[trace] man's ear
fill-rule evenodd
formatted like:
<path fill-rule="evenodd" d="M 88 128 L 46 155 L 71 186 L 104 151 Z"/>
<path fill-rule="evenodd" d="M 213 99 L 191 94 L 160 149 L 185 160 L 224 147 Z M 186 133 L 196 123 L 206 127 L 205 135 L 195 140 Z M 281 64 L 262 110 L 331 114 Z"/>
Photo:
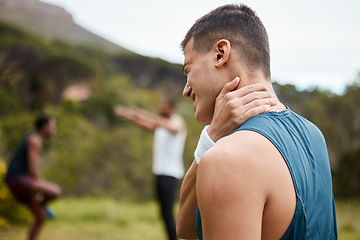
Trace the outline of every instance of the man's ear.
<path fill-rule="evenodd" d="M 214 65 L 218 68 L 221 68 L 228 60 L 230 56 L 231 46 L 231 45 L 229 41 L 225 39 L 222 39 L 218 41 L 215 46 L 216 60 L 216 64 Z"/>

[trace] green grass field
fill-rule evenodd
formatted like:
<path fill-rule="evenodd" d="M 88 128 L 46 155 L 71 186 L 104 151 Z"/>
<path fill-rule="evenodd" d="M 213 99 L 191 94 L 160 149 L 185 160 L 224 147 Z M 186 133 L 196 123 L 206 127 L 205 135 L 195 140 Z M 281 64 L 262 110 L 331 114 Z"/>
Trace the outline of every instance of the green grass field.
<path fill-rule="evenodd" d="M 162 222 L 160 221 L 158 208 L 155 202 L 137 203 L 124 202 L 111 199 L 80 198 L 78 199 L 62 199 L 54 203 L 51 207 L 57 217 L 53 220 L 49 220 L 42 232 L 39 240 L 125 240 L 166 240 Z M 360 202 L 352 201 L 337 201 L 337 208 L 339 240 L 360 240 Z M 12 226 L 0 228 L 0 239 L 5 240 L 18 240 L 25 239 L 27 228 L 26 226 Z"/>

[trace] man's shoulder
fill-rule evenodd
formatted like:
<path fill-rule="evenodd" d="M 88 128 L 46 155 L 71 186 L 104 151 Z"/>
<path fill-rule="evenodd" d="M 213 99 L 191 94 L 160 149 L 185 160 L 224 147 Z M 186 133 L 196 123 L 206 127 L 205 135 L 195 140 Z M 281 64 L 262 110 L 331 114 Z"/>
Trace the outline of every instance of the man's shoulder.
<path fill-rule="evenodd" d="M 185 121 L 181 115 L 175 113 L 175 114 L 172 115 L 171 120 L 181 128 L 182 130 L 186 130 L 186 126 Z"/>
<path fill-rule="evenodd" d="M 42 145 L 42 141 L 39 135 L 37 134 L 32 134 L 28 136 L 27 141 L 27 145 L 31 147 L 41 147 Z"/>
<path fill-rule="evenodd" d="M 179 121 L 184 122 L 184 120 L 182 116 L 178 114 L 176 114 L 176 113 L 172 115 L 171 118 L 171 119 L 175 121 Z"/>
<path fill-rule="evenodd" d="M 246 130 L 241 130 L 221 139 L 208 151 L 204 154 L 198 166 L 197 185 L 198 188 L 206 187 L 216 201 L 220 196 L 216 193 L 220 191 L 226 195 L 239 200 L 246 196 L 250 201 L 256 199 L 264 203 L 270 192 L 273 192 L 275 184 L 270 184 L 275 182 L 278 183 L 283 175 L 284 172 L 289 173 L 281 155 L 275 146 L 265 137 L 257 132 Z M 209 194 L 205 190 L 201 193 Z"/>
<path fill-rule="evenodd" d="M 264 144 L 266 144 L 266 138 L 260 134 L 254 131 L 248 130 L 240 130 L 221 139 L 217 141 L 213 148 L 208 151 L 209 155 L 219 154 L 230 158 L 235 157 L 239 157 L 239 154 L 244 157 L 250 157 L 254 155 L 258 152 L 257 150 L 261 149 Z"/>
<path fill-rule="evenodd" d="M 265 157 L 267 149 L 274 147 L 265 137 L 253 131 L 241 130 L 221 139 L 209 150 L 204 154 L 201 160 L 200 167 L 203 165 L 203 168 L 212 167 L 219 169 L 225 168 L 227 173 L 236 172 L 241 173 L 243 170 L 245 175 L 251 171 L 255 171 L 262 170 L 261 166 L 263 161 L 268 161 Z M 209 165 L 211 166 L 204 166 Z"/>

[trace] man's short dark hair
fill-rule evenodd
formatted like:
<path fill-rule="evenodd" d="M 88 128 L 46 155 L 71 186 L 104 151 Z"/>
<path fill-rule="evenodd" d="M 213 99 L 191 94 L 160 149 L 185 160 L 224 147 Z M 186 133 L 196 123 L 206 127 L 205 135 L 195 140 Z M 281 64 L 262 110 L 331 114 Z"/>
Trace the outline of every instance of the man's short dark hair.
<path fill-rule="evenodd" d="M 183 50 L 191 38 L 194 38 L 194 49 L 200 53 L 207 53 L 216 42 L 222 39 L 226 39 L 230 42 L 231 46 L 235 48 L 242 61 L 246 64 L 249 71 L 248 74 L 259 68 L 263 71 L 265 77 L 270 79 L 270 53 L 268 37 L 266 30 L 261 21 L 256 15 L 255 12 L 245 5 L 235 5 L 229 4 L 217 8 L 197 20 L 188 32 L 181 44 Z"/>
<path fill-rule="evenodd" d="M 43 126 L 49 123 L 51 119 L 51 117 L 47 115 L 40 115 L 35 121 L 35 128 L 37 131 L 41 130 Z"/>

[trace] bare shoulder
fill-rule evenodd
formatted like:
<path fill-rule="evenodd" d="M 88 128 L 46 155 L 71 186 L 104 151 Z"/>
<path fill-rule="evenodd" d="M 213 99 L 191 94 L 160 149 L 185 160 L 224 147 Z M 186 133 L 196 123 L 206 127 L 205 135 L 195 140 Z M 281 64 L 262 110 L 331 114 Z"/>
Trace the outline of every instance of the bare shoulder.
<path fill-rule="evenodd" d="M 251 167 L 252 170 L 256 170 L 263 161 L 263 155 L 269 147 L 269 142 L 266 138 L 259 134 L 255 132 L 245 130 L 247 131 L 239 131 L 221 139 L 208 151 L 204 155 L 201 161 L 200 168 L 202 166 L 207 167 L 207 165 L 213 166 L 216 165 L 221 168 L 229 168 L 227 166 L 240 167 L 236 169 L 231 168 L 230 171 L 233 170 L 240 171 L 244 168 L 241 167 Z"/>
<path fill-rule="evenodd" d="M 40 137 L 36 134 L 33 134 L 29 136 L 28 141 L 27 143 L 29 147 L 38 148 L 40 148 L 42 145 L 42 141 Z"/>
<path fill-rule="evenodd" d="M 216 181 L 216 184 L 229 184 L 229 182 L 235 182 L 238 184 L 246 184 L 245 188 L 257 188 L 266 194 L 265 191 L 269 189 L 269 178 L 276 179 L 273 175 L 276 172 L 285 170 L 287 172 L 287 168 L 280 153 L 276 148 L 267 138 L 260 134 L 253 131 L 243 130 L 245 131 L 239 131 L 221 139 L 215 144 L 215 146 L 205 153 L 198 167 L 198 177 L 211 178 L 206 181 Z"/>

